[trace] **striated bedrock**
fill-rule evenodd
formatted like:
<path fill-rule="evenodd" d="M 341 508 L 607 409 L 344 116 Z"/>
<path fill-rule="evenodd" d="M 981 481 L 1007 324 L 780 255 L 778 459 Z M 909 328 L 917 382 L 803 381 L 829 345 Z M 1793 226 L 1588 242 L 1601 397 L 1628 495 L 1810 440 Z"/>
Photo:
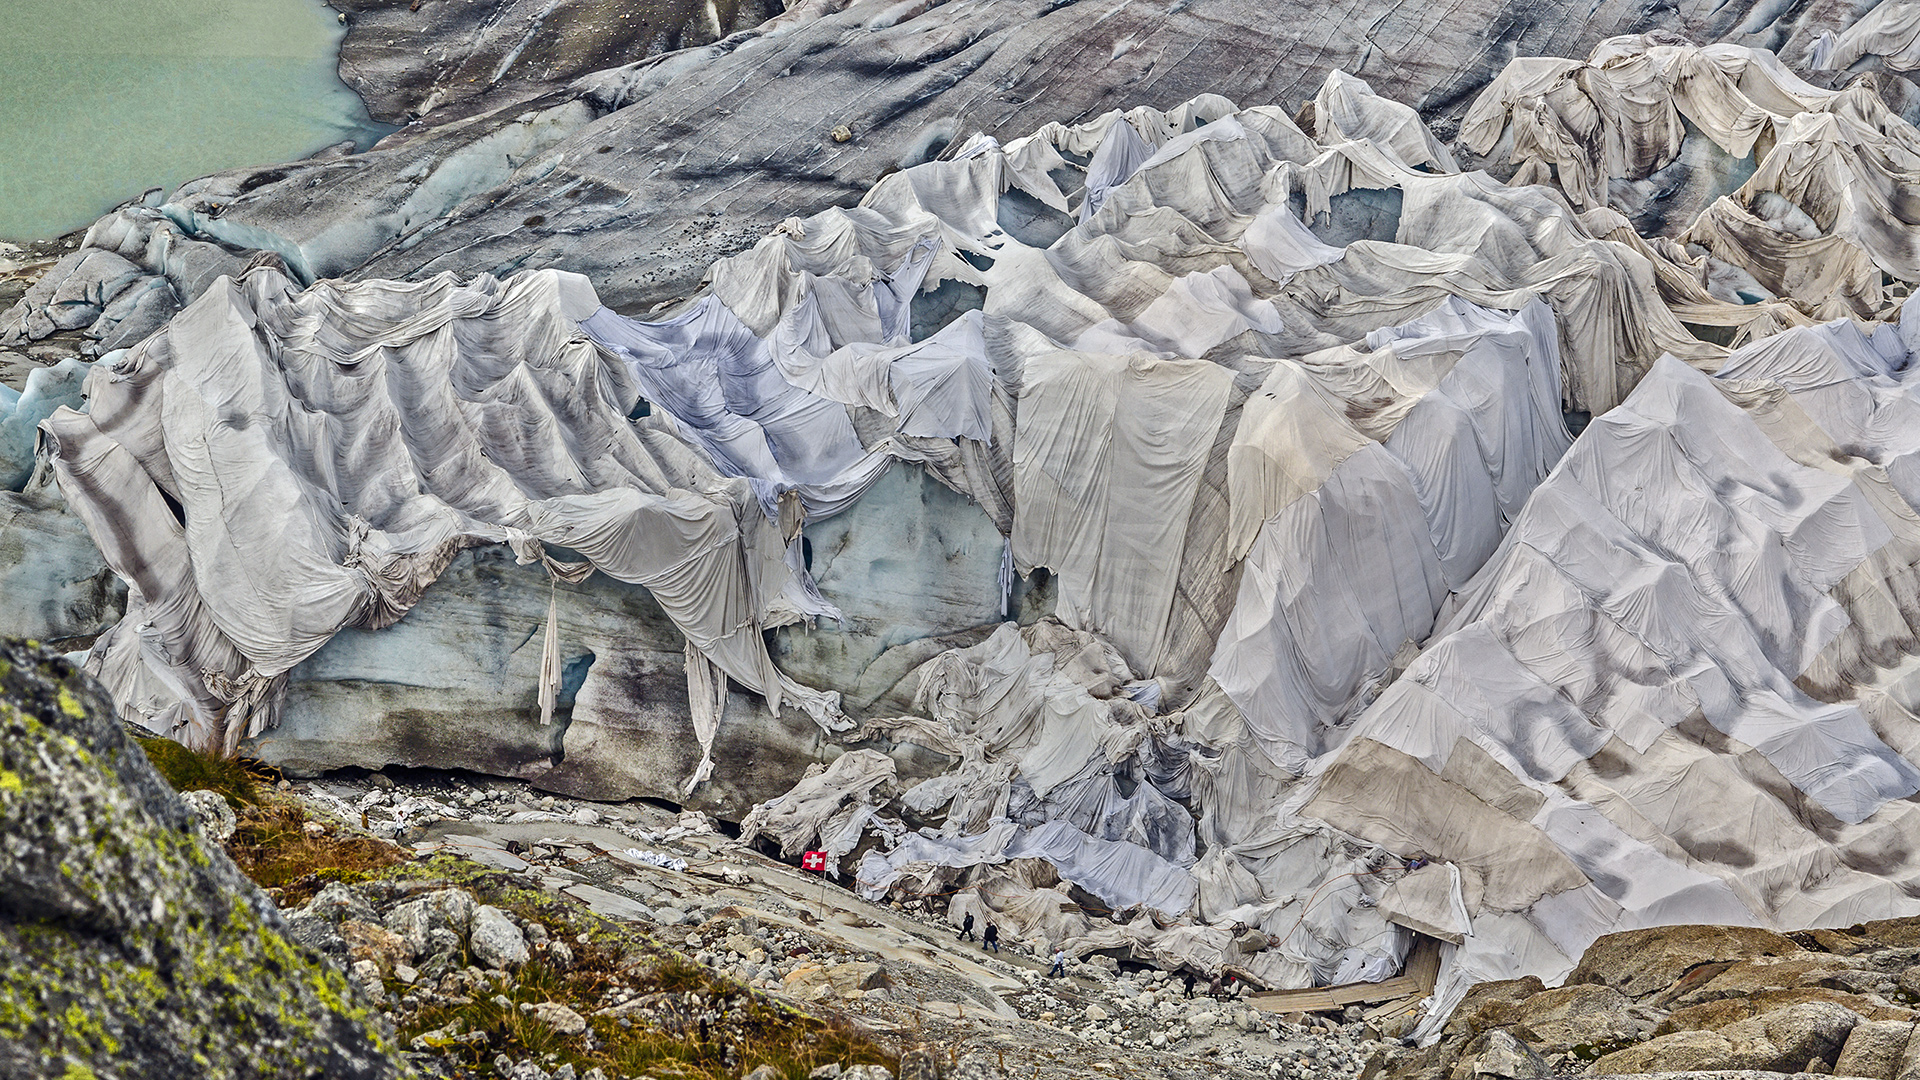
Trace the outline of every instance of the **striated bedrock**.
<path fill-rule="evenodd" d="M 200 832 L 191 808 L 171 791 L 128 737 L 98 687 L 65 661 L 35 645 L 11 639 L 0 645 L 0 876 L 0 1073 L 10 1076 L 385 1077 L 400 1075 L 367 1008 L 342 972 L 291 940 L 277 908 Z"/>
<path fill-rule="evenodd" d="M 589 72 L 632 63 L 658 53 L 704 45 L 760 23 L 783 10 L 778 0 L 726 0 L 718 3 L 660 0 L 637 4 L 615 0 L 356 0 L 330 0 L 329 6 L 341 12 L 348 27 L 338 59 L 340 78 L 362 98 L 375 120 L 399 124 L 426 118 L 429 124 L 484 110 Z"/>
<path fill-rule="evenodd" d="M 1920 986 L 1915 944 L 1920 938 L 1920 920 L 1905 918 L 1786 934 L 1740 926 L 1676 925 L 1611 934 L 1593 943 L 1562 987 L 1547 989 L 1534 977 L 1487 982 L 1472 988 L 1434 1042 L 1417 1049 L 1388 1048 L 1375 1061 L 1372 1074 L 1399 1080 L 1430 1080 L 1479 1075 L 1521 1078 L 1584 1072 L 1596 1076 L 1635 1074 L 1822 1074 L 1890 1080 L 1907 1080 L 1920 1072 L 1920 1043 L 1915 1043 L 1914 986 Z"/>
<path fill-rule="evenodd" d="M 211 244 L 204 258 L 271 250 L 304 282 L 336 276 L 417 280 L 446 269 L 500 273 L 557 266 L 590 276 L 609 306 L 630 313 L 694 292 L 712 261 L 744 249 L 786 217 L 851 203 L 885 172 L 924 161 L 978 131 L 1001 139 L 1139 104 L 1168 109 L 1203 92 L 1296 110 L 1335 69 L 1365 79 L 1382 95 L 1411 104 L 1449 138 L 1471 100 L 1515 56 L 1581 56 L 1607 35 L 1667 31 L 1691 41 L 1730 41 L 1800 58 L 1818 33 L 1845 28 L 1853 9 L 1832 0 L 1807 5 L 1683 3 L 1675 6 L 1486 0 L 1464 9 L 1366 0 L 1337 9 L 1302 5 L 1296 18 L 1256 0 L 1160 5 L 1004 0 L 965 4 L 815 0 L 753 27 L 750 5 L 710 7 L 729 35 L 714 43 L 647 56 L 680 7 L 630 8 L 600 20 L 601 2 L 342 0 L 350 21 L 341 69 L 379 117 L 396 118 L 438 101 L 444 121 L 410 124 L 368 152 L 230 171 L 192 181 L 143 212 L 179 231 L 176 247 Z M 1740 165 L 1696 145 L 1685 170 L 1637 180 L 1636 220 L 1660 222 L 1669 196 L 1684 212 L 1740 182 Z M 198 295 L 175 287 L 111 309 L 120 345 L 154 330 L 153 317 Z M 88 242 L 139 263 L 141 287 L 174 280 L 116 236 Z M 47 324 L 46 314 L 28 304 L 0 318 L 0 336 Z"/>

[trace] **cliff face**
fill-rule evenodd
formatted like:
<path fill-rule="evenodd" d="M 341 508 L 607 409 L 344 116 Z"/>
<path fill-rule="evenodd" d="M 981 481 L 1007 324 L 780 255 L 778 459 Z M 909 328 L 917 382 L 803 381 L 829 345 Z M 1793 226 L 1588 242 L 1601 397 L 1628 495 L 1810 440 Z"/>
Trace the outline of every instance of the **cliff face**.
<path fill-rule="evenodd" d="M 376 1078 L 399 1075 L 364 1005 L 341 971 L 289 940 L 279 910 L 237 870 L 219 846 L 201 836 L 192 811 L 151 768 L 95 685 L 64 661 L 33 645 L 11 640 L 0 646 L 0 872 L 0 1073 L 8 1076 L 203 1077 L 279 1076 Z"/>
<path fill-rule="evenodd" d="M 340 0 L 329 5 L 340 12 L 349 28 L 340 52 L 340 77 L 364 100 L 374 118 L 385 123 L 443 122 L 529 96 L 587 73 L 636 62 L 659 53 L 705 45 L 755 26 L 782 10 L 773 0 L 729 0 L 723 3 L 691 3 L 680 0 L 637 4 L 610 0 L 491 0 L 479 4 L 459 0 Z"/>

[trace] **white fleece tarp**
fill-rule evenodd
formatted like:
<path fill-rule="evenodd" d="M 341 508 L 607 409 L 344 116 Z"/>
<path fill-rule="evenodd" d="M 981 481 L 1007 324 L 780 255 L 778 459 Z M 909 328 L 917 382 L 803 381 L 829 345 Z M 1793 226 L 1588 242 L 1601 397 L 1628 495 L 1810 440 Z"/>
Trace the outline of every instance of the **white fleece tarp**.
<path fill-rule="evenodd" d="M 62 410 L 44 424 L 61 486 L 115 569 L 131 583 L 130 616 L 94 648 L 94 669 L 125 688 L 121 705 L 147 727 L 225 749 L 272 724 L 282 677 L 344 626 L 383 627 L 402 616 L 460 548 L 510 542 L 525 560 L 546 559 L 541 542 L 584 555 L 593 568 L 648 587 L 702 656 L 773 701 L 795 699 L 825 725 L 840 724 L 836 695 L 802 689 L 775 670 L 759 637 L 764 626 L 825 613 L 784 563 L 786 543 L 743 481 L 725 482 L 669 436 L 625 419 L 635 393 L 626 373 L 577 331 L 598 304 L 585 280 L 553 271 L 460 284 L 447 274 L 422 284 L 321 285 L 296 294 L 282 276 L 265 270 L 212 289 L 163 331 L 89 379 L 90 413 Z M 552 564 L 556 573 L 576 577 L 584 569 Z"/>
<path fill-rule="evenodd" d="M 1418 929 L 1450 940 L 1433 1028 L 1472 978 L 1562 974 L 1597 933 L 1681 918 L 1802 926 L 1903 913 L 1918 789 L 1913 567 L 1920 564 L 1920 408 L 1908 386 L 1918 314 L 1895 331 L 1882 274 L 1909 281 L 1920 268 L 1905 210 L 1919 135 L 1863 88 L 1814 89 L 1762 51 L 1608 40 L 1585 61 L 1518 59 L 1469 111 L 1463 149 L 1510 156 L 1515 184 L 1467 171 L 1412 111 L 1337 73 L 1301 113 L 1204 96 L 1168 112 L 1144 108 L 963 149 L 883 177 L 858 205 L 791 221 L 712 270 L 699 295 L 651 320 L 602 309 L 585 280 L 551 270 L 470 281 L 323 283 L 301 293 L 267 270 L 219 283 L 161 333 L 89 377 L 90 413 L 63 411 L 42 425 L 62 489 L 130 589 L 129 614 L 89 659 L 129 718 L 225 748 L 274 721 L 283 674 L 344 626 L 383 627 L 404 615 L 460 548 L 501 542 L 571 581 L 593 569 L 649 588 L 685 637 L 691 730 L 710 748 L 729 682 L 803 708 L 846 743 L 878 735 L 952 759 L 944 774 L 899 779 L 894 759 L 854 748 L 748 818 L 781 844 L 853 854 L 865 894 L 949 894 L 952 913 L 992 911 L 1013 935 L 1290 986 L 1390 974 Z M 798 686 L 767 655 L 766 628 L 839 613 L 803 570 L 798 530 L 851 505 L 895 462 L 915 463 L 986 510 L 1004 535 L 1003 605 L 1019 572 L 1058 597 L 1046 618 L 983 628 L 920 665 L 913 715 L 844 718 L 835 693 Z M 1682 160 L 1690 137 L 1756 160 L 1753 178 L 1675 237 L 1640 238 L 1607 194 Z M 1561 408 L 1596 414 L 1571 451 Z M 1690 326 L 1729 330 L 1738 349 L 1700 340 Z M 1272 939 L 1243 951 L 1239 923 Z"/>
<path fill-rule="evenodd" d="M 1846 696 L 1813 699 L 1797 681 L 1851 641 L 1853 652 L 1885 648 L 1885 639 L 1865 643 L 1840 602 L 1842 582 L 1910 573 L 1920 520 L 1905 501 L 1871 497 L 1869 483 L 1900 450 L 1873 444 L 1860 405 L 1877 398 L 1897 412 L 1912 408 L 1906 347 L 1890 332 L 1869 339 L 1846 322 L 1789 332 L 1735 353 L 1717 379 L 1663 360 L 1620 408 L 1594 421 L 1552 476 L 1536 490 L 1494 557 L 1463 591 L 1438 637 L 1360 720 L 1302 811 L 1401 851 L 1414 850 L 1481 872 L 1488 886 L 1472 912 L 1475 938 L 1495 911 L 1513 912 L 1539 928 L 1561 956 L 1532 970 L 1547 976 L 1569 968 L 1588 943 L 1604 932 L 1667 921 L 1727 921 L 1779 926 L 1834 924 L 1869 909 L 1888 916 L 1920 907 L 1874 876 L 1892 867 L 1854 853 L 1910 819 L 1920 772 Z M 1494 890 L 1480 838 L 1512 815 L 1514 789 L 1536 792 L 1530 845 L 1570 858 L 1590 885 L 1528 871 L 1522 892 Z M 1377 775 L 1382 754 L 1401 755 L 1402 791 L 1438 784 L 1463 806 L 1448 814 L 1380 810 L 1385 791 L 1353 781 Z M 1506 970 L 1465 949 L 1450 964 L 1442 999 Z M 1465 744 L 1500 762 L 1504 779 L 1443 781 Z M 1868 460 L 1851 467 L 1823 455 L 1839 438 Z M 1883 630 L 1911 641 L 1912 600 Z M 1802 793 L 1806 802 L 1780 802 L 1775 783 Z M 1448 822 L 1445 834 L 1419 830 L 1418 821 Z M 1735 766 L 1729 750 L 1755 754 L 1754 763 Z M 1887 562 L 1884 552 L 1905 545 L 1906 557 Z"/>

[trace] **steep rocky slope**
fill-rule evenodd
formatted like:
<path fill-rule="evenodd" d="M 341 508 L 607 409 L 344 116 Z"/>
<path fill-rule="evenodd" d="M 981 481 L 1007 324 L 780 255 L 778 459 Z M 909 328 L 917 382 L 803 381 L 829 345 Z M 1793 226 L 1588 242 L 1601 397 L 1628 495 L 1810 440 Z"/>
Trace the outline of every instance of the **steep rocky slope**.
<path fill-rule="evenodd" d="M 419 121 L 435 124 L 534 94 L 590 72 L 637 62 L 649 56 L 707 44 L 753 27 L 782 11 L 781 4 L 760 0 L 720 3 L 663 2 L 639 4 L 594 0 L 494 0 L 482 4 L 452 0 L 340 0 L 332 4 L 349 28 L 341 48 L 339 75 L 364 100 L 374 119 L 399 125 Z"/>
<path fill-rule="evenodd" d="M 0 646 L 0 911 L 0 1073 L 7 1076 L 222 1077 L 258 1076 L 379 1078 L 401 1075 L 366 1001 L 337 968 L 295 943 L 279 911 L 200 830 L 192 810 L 166 786 L 122 729 L 110 703 L 73 666 L 34 645 L 11 640 Z"/>

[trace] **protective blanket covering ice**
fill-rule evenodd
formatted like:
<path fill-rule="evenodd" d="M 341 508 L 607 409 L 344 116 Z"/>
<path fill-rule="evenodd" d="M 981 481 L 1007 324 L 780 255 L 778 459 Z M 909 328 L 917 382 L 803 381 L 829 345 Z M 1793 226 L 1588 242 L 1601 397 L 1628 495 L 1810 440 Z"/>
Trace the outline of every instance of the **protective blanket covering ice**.
<path fill-rule="evenodd" d="M 1066 154 L 1092 154 L 1079 222 L 1036 260 L 1014 236 L 972 241 L 987 312 L 1023 320 L 1070 350 L 1026 355 L 1011 457 L 1015 563 L 1059 578 L 1058 625 L 1010 629 L 923 667 L 919 715 L 870 721 L 870 729 L 951 755 L 953 770 L 905 791 L 896 805 L 929 824 L 865 851 L 855 877 L 869 894 L 952 895 L 951 915 L 983 914 L 1027 937 L 1295 986 L 1390 974 L 1415 930 L 1449 943 L 1432 1029 L 1471 980 L 1531 973 L 1556 978 L 1598 933 L 1661 921 L 1834 922 L 1910 909 L 1893 868 L 1850 871 L 1903 813 L 1920 773 L 1876 734 L 1890 704 L 1844 704 L 1866 658 L 1910 637 L 1888 544 L 1912 511 L 1861 493 L 1825 446 L 1867 444 L 1754 415 L 1773 391 L 1709 375 L 1725 355 L 1678 326 L 1730 327 L 1747 356 L 1794 357 L 1860 333 L 1850 322 L 1814 327 L 1823 312 L 1893 314 L 1882 305 L 1842 303 L 1814 279 L 1768 271 L 1742 236 L 1693 248 L 1640 238 L 1605 202 L 1606 181 L 1671 165 L 1692 122 L 1775 178 L 1795 175 L 1801 124 L 1864 116 L 1876 129 L 1832 128 L 1864 154 L 1913 134 L 1864 93 L 1816 91 L 1764 53 L 1615 40 L 1589 63 L 1538 61 L 1605 101 L 1601 124 L 1559 149 L 1566 195 L 1460 173 L 1347 81 L 1331 81 L 1302 132 L 1270 109 L 1239 110 L 1176 136 L 1137 112 L 1042 134 Z M 1107 850 L 1106 871 L 1050 855 L 1044 875 L 1016 856 L 1018 839 L 1069 823 Z M 1397 193 L 1391 242 L 1325 227 L 1366 190 Z M 1802 380 L 1887 380 L 1905 368 L 1905 346 L 1883 329 L 1872 354 Z M 1523 60 L 1475 111 L 1538 117 Z M 1753 305 L 1707 285 L 1727 265 L 1751 271 L 1775 297 Z M 1572 457 L 1555 402 L 1604 411 Z M 1515 576 L 1511 631 L 1491 625 L 1492 580 L 1502 567 Z M 1849 637 L 1842 594 L 1878 627 L 1868 642 Z M 1194 887 L 1149 902 L 1141 872 Z M 1722 784 L 1745 801 L 1729 823 L 1711 797 Z M 1228 927 L 1257 927 L 1269 944 L 1240 951 Z M 1069 885 L 1080 898 L 1068 919 L 1050 900 Z M 1160 689 L 1154 709 L 1128 688 L 1147 679 Z M 1213 645 L 1203 656 L 1181 647 L 1191 627 Z M 1363 127 L 1371 141 L 1328 144 Z"/>
<path fill-rule="evenodd" d="M 834 696 L 800 688 L 774 669 L 759 635 L 765 626 L 822 612 L 786 564 L 786 540 L 743 481 L 726 482 L 670 435 L 626 418 L 636 395 L 628 372 L 579 333 L 578 323 L 599 307 L 586 280 L 552 271 L 460 284 L 449 274 L 421 284 L 319 285 L 297 294 L 279 273 L 259 270 L 213 289 L 161 333 L 89 377 L 90 413 L 62 409 L 43 425 L 61 487 L 130 591 L 129 614 L 93 651 L 90 666 L 114 687 L 123 712 L 152 729 L 225 750 L 272 724 L 285 673 L 345 626 L 382 627 L 402 617 L 460 548 L 501 542 L 572 580 L 591 568 L 649 588 L 688 639 L 689 651 L 770 698 L 796 700 L 824 723 L 839 722 Z M 553 560 L 547 545 L 585 557 L 586 565 Z"/>
<path fill-rule="evenodd" d="M 1836 91 L 1815 87 L 1790 72 L 1772 53 L 1724 43 L 1700 47 L 1625 36 L 1600 43 L 1586 62 L 1541 57 L 1514 61 L 1476 100 L 1463 123 L 1461 139 L 1471 150 L 1519 165 L 1516 177 L 1552 182 L 1579 208 L 1606 206 L 1610 180 L 1646 178 L 1681 159 L 1686 138 L 1706 139 L 1732 158 L 1751 158 L 1756 168 L 1738 189 L 1713 201 L 1687 231 L 1684 238 L 1750 275 L 1778 300 L 1817 317 L 1888 315 L 1880 274 L 1911 282 L 1920 277 L 1920 250 L 1910 207 L 1920 169 L 1920 132 L 1887 107 L 1868 79 Z M 1834 44 L 1815 50 L 1815 68 L 1845 67 L 1865 51 L 1883 52 L 1897 68 L 1911 43 L 1920 5 L 1888 2 L 1877 7 Z M 1700 310 L 1688 320 L 1724 325 L 1735 313 Z"/>
<path fill-rule="evenodd" d="M 566 273 L 292 288 L 271 271 L 222 282 L 151 340 L 89 377 L 90 412 L 61 411 L 42 426 L 61 486 L 130 590 L 129 614 L 89 659 L 130 718 L 221 746 L 272 723 L 281 676 L 340 629 L 400 619 L 461 547 L 502 542 L 566 580 L 594 569 L 650 588 L 684 636 L 692 730 L 711 744 L 729 683 L 804 707 L 825 727 L 945 757 L 945 771 L 908 778 L 872 747 L 851 748 L 748 816 L 750 830 L 790 851 L 820 845 L 866 894 L 949 897 L 952 917 L 990 912 L 1010 935 L 1293 986 L 1391 975 L 1418 931 L 1449 942 L 1431 1028 L 1472 978 L 1561 973 L 1596 934 L 1666 920 L 1840 924 L 1904 911 L 1915 767 L 1911 569 L 1920 559 L 1911 331 L 1815 321 L 1830 314 L 1892 318 L 1878 275 L 1909 276 L 1904 157 L 1916 135 L 1867 93 L 1808 88 L 1766 53 L 1615 39 L 1586 62 L 1518 60 L 1475 106 L 1462 140 L 1483 155 L 1514 129 L 1515 184 L 1467 171 L 1411 110 L 1337 74 L 1300 114 L 1206 95 L 1172 111 L 1137 108 L 1001 144 L 986 138 L 882 178 L 858 205 L 792 221 L 710 271 L 703 292 L 655 318 L 618 315 Z M 768 658 L 765 628 L 836 613 L 805 572 L 800 527 L 844 510 L 901 461 L 976 501 L 1004 534 L 1005 567 L 1058 597 L 1046 618 L 980 628 L 919 666 L 911 714 L 845 717 L 832 690 L 799 687 Z M 1754 227 L 1716 202 L 1681 242 L 1640 236 L 1605 200 L 1608 178 L 1644 176 L 1675 161 L 1689 124 L 1758 168 L 1729 205 L 1808 232 Z M 1770 295 L 1751 305 L 1722 286 L 1737 271 Z M 1574 443 L 1561 410 L 1598 415 Z"/>
<path fill-rule="evenodd" d="M 1343 750 L 1322 763 L 1301 812 L 1405 854 L 1422 853 L 1460 867 L 1471 926 L 1447 964 L 1439 997 L 1454 1000 L 1474 979 L 1563 974 L 1598 934 L 1664 921 L 1741 922 L 1784 927 L 1837 924 L 1920 909 L 1901 888 L 1909 857 L 1878 845 L 1914 826 L 1911 796 L 1918 788 L 1911 694 L 1893 688 L 1920 613 L 1906 585 L 1920 550 L 1920 519 L 1899 481 L 1913 444 L 1894 419 L 1914 410 L 1913 354 L 1890 328 L 1869 336 L 1847 321 L 1788 332 L 1736 352 L 1715 377 L 1663 360 L 1620 408 L 1596 420 L 1520 514 L 1498 552 L 1457 597 L 1436 639 L 1354 727 Z M 1490 857 L 1488 838 L 1516 827 L 1527 831 Z"/>

